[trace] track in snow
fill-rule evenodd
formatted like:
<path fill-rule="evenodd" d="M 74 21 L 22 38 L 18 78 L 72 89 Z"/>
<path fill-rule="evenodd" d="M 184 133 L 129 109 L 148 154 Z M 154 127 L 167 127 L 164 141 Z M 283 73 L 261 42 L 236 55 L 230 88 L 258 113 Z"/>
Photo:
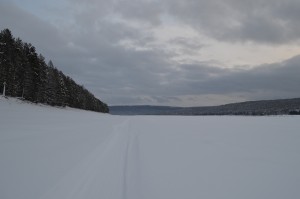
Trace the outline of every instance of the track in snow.
<path fill-rule="evenodd" d="M 138 192 L 140 183 L 138 181 L 140 168 L 138 168 L 139 164 L 139 150 L 138 135 L 129 131 L 130 120 L 128 119 L 114 127 L 113 131 L 109 136 L 104 143 L 100 143 L 98 147 L 86 157 L 83 161 L 64 176 L 61 181 L 44 196 L 43 199 L 50 199 L 63 198 L 67 199 L 92 198 L 98 198 L 102 195 L 108 196 L 111 198 L 125 198 L 123 199 L 139 198 Z"/>

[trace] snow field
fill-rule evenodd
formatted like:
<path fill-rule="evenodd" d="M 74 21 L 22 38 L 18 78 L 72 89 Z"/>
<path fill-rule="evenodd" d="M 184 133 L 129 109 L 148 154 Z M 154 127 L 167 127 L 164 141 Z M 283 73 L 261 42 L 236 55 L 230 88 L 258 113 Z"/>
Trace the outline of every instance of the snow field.
<path fill-rule="evenodd" d="M 20 198 L 45 199 L 94 199 L 98 198 L 115 199 L 192 199 L 200 198 L 219 199 L 265 199 L 300 198 L 300 160 L 299 156 L 300 148 L 300 117 L 295 116 L 259 117 L 230 117 L 226 116 L 190 117 L 164 116 L 139 116 L 123 117 L 78 110 L 69 108 L 65 109 L 34 105 L 18 101 L 14 99 L 6 99 L 0 98 L 0 199 Z"/>

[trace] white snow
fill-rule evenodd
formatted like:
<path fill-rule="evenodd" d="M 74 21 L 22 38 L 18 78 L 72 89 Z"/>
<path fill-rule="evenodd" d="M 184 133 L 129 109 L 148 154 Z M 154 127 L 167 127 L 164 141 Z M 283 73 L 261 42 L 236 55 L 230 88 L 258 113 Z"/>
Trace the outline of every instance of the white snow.
<path fill-rule="evenodd" d="M 6 99 L 0 96 L 0 199 L 140 199 L 281 199 L 285 198 L 292 199 L 300 198 L 300 117 L 294 116 L 260 117 L 240 117 L 218 116 L 197 117 L 163 116 L 114 116 L 67 108 L 56 108 L 22 102 L 12 98 Z"/>

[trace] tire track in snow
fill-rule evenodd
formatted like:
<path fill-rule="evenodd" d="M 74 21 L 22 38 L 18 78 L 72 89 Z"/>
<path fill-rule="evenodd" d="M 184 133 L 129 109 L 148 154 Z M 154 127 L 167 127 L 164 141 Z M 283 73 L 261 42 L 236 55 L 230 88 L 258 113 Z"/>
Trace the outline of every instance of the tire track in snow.
<path fill-rule="evenodd" d="M 87 198 L 91 199 L 95 198 L 118 199 L 140 199 L 140 169 L 139 165 L 140 157 L 138 134 L 130 130 L 130 120 L 127 119 L 123 122 L 115 126 L 113 131 L 104 143 L 99 144 L 91 154 L 64 176 L 62 178 L 53 188 L 46 193 L 43 199 L 55 199 L 59 198 L 70 199 L 79 199 Z"/>
<path fill-rule="evenodd" d="M 128 122 L 128 139 L 126 149 L 126 153 L 124 165 L 124 172 L 123 185 L 123 198 L 126 199 L 141 199 L 141 188 L 142 190 L 141 183 L 141 160 L 140 158 L 141 156 L 139 135 L 138 132 L 132 131 L 131 124 L 132 123 Z"/>

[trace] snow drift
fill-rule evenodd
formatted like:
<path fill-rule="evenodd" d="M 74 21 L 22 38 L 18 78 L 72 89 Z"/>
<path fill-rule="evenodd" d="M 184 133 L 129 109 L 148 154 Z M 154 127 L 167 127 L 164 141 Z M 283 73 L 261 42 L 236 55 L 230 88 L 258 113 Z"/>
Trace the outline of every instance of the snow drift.
<path fill-rule="evenodd" d="M 300 198 L 300 160 L 299 156 L 300 148 L 300 117 L 295 116 L 275 117 L 215 117 L 139 116 L 126 117 L 114 116 L 67 108 L 63 109 L 25 103 L 14 99 L 8 99 L 0 98 L 0 199 L 100 199 L 194 199 L 199 198 L 214 199 L 218 198 L 227 199 L 265 199 Z"/>

